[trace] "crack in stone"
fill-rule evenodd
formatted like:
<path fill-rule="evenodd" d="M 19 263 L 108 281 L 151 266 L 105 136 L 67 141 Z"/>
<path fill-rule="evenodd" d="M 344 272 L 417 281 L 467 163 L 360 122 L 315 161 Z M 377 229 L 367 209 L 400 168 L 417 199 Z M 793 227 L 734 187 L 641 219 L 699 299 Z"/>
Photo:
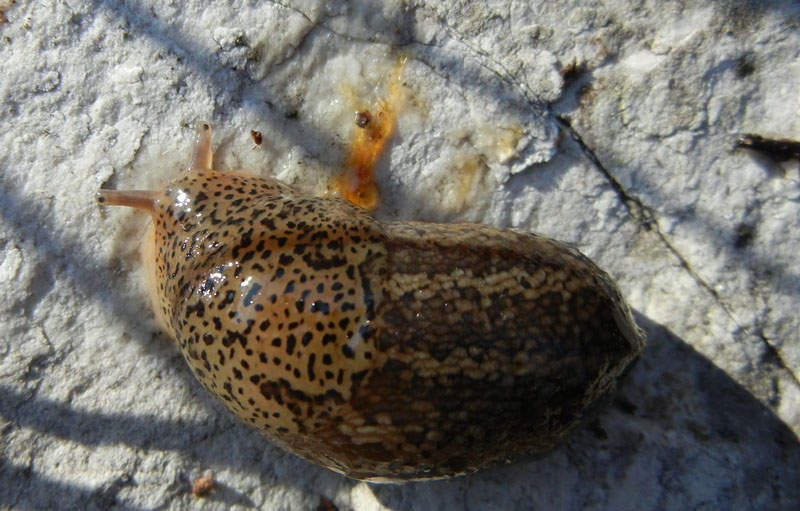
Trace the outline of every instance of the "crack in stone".
<path fill-rule="evenodd" d="M 742 328 L 734 315 L 732 308 L 726 304 L 718 292 L 693 269 L 688 260 L 674 246 L 660 229 L 655 215 L 652 210 L 639 199 L 629 193 L 600 161 L 596 154 L 585 142 L 564 116 L 553 115 L 558 124 L 580 148 L 584 156 L 602 173 L 622 202 L 634 220 L 642 226 L 645 230 L 653 232 L 680 264 L 690 275 L 698 285 L 710 294 L 726 312 L 738 327 Z"/>
<path fill-rule="evenodd" d="M 278 5 L 286 9 L 296 13 L 300 15 L 307 20 L 310 24 L 315 25 L 318 23 L 312 20 L 310 16 L 300 9 L 293 6 L 287 5 L 285 3 L 275 0 L 270 0 L 267 2 L 273 5 Z"/>
<path fill-rule="evenodd" d="M 560 126 L 580 148 L 583 154 L 605 177 L 628 211 L 632 218 L 646 230 L 654 233 L 671 255 L 677 259 L 680 265 L 692 278 L 697 284 L 714 298 L 715 302 L 726 314 L 739 330 L 758 337 L 779 366 L 786 371 L 795 382 L 800 386 L 800 381 L 791 368 L 780 355 L 779 350 L 762 334 L 757 333 L 760 329 L 760 323 L 757 319 L 752 326 L 744 326 L 737 320 L 733 308 L 722 298 L 718 292 L 695 271 L 689 262 L 671 242 L 667 236 L 660 230 L 656 217 L 651 208 L 645 205 L 641 200 L 627 192 L 619 182 L 601 162 L 593 150 L 587 145 L 565 117 L 556 115 L 555 119 Z"/>
<path fill-rule="evenodd" d="M 500 79 L 518 90 L 534 110 L 548 117 L 552 118 L 553 116 L 545 107 L 542 101 L 539 100 L 533 90 L 523 81 L 519 80 L 515 74 L 506 67 L 500 59 L 496 58 L 493 54 L 479 46 L 469 42 L 468 38 L 452 25 L 447 22 L 447 16 L 443 15 L 430 5 L 424 5 L 423 8 L 433 12 L 438 15 L 438 20 L 441 24 L 451 35 L 455 41 L 468 49 L 465 53 L 473 58 L 481 67 L 494 74 Z M 429 45 L 420 42 L 421 45 L 443 48 L 441 45 Z M 496 69 L 486 64 L 486 62 L 490 63 L 497 67 Z"/>
<path fill-rule="evenodd" d="M 444 73 L 434 65 L 426 60 L 416 57 L 413 59 L 419 62 L 431 71 L 435 75 L 441 79 L 448 84 L 454 83 L 453 82 L 450 76 Z M 470 101 L 466 94 L 460 89 L 462 88 L 456 86 L 454 91 L 465 103 L 469 103 Z M 421 43 L 415 42 L 414 42 L 408 44 L 419 44 L 428 47 L 428 46 Z"/>
<path fill-rule="evenodd" d="M 779 348 L 775 346 L 763 332 L 762 322 L 759 318 L 763 316 L 759 314 L 754 322 L 752 326 L 748 327 L 745 332 L 750 333 L 759 338 L 766 348 L 763 359 L 776 365 L 780 368 L 786 371 L 795 384 L 800 387 L 800 379 L 788 363 L 784 359 Z M 769 403 L 776 407 L 778 406 L 773 403 Z M 779 395 L 781 393 L 775 392 Z"/>

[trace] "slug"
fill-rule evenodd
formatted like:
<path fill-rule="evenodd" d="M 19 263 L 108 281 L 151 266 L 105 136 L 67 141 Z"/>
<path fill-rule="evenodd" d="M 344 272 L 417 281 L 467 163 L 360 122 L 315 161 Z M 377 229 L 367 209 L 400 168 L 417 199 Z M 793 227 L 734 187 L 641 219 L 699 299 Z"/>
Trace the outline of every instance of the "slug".
<path fill-rule="evenodd" d="M 196 379 L 234 414 L 281 447 L 311 461 L 354 478 L 372 481 L 426 480 L 461 475 L 529 453 L 548 452 L 614 394 L 622 376 L 642 352 L 646 339 L 610 277 L 574 248 L 539 235 L 476 224 L 442 224 L 375 220 L 363 209 L 339 198 L 314 197 L 273 179 L 212 169 L 211 126 L 200 122 L 189 168 L 161 191 L 100 191 L 96 197 L 101 204 L 138 208 L 149 213 L 153 222 L 144 251 L 156 313 L 164 329 L 175 338 Z"/>

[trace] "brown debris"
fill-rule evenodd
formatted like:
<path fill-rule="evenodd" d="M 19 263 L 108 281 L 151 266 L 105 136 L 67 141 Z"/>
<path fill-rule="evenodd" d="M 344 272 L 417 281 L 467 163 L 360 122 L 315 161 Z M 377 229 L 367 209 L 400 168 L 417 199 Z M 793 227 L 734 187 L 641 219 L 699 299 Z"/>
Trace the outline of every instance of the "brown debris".
<path fill-rule="evenodd" d="M 776 162 L 781 162 L 793 159 L 800 159 L 800 141 L 788 139 L 769 139 L 756 134 L 742 134 L 737 141 L 737 147 L 758 151 Z"/>
<path fill-rule="evenodd" d="M 252 130 L 251 129 L 250 134 L 256 146 L 260 146 L 262 144 L 263 140 L 262 133 L 259 131 Z"/>
<path fill-rule="evenodd" d="M 356 112 L 355 119 L 355 124 L 360 128 L 365 128 L 371 119 L 371 113 L 367 110 L 360 110 Z"/>
<path fill-rule="evenodd" d="M 201 498 L 205 497 L 212 491 L 214 487 L 214 483 L 212 475 L 207 475 L 198 478 L 193 481 L 193 485 L 192 492 L 195 497 Z"/>

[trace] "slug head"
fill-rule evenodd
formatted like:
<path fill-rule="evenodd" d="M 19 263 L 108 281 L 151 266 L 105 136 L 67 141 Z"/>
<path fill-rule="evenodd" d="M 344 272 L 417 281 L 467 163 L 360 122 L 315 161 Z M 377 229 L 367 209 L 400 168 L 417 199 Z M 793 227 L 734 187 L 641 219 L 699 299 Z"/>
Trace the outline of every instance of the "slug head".
<path fill-rule="evenodd" d="M 175 251 L 168 248 L 170 243 L 185 242 L 192 232 L 204 219 L 203 214 L 196 210 L 195 202 L 206 187 L 209 180 L 224 181 L 225 175 L 212 170 L 211 129 L 209 123 L 202 121 L 197 123 L 192 156 L 187 168 L 163 190 L 100 190 L 96 196 L 97 203 L 103 205 L 132 207 L 150 213 L 152 223 L 142 247 L 142 256 L 148 279 L 148 288 L 161 326 L 169 332 L 170 319 L 174 304 L 174 294 L 169 292 L 168 279 L 173 278 L 177 262 L 169 260 L 175 256 Z"/>

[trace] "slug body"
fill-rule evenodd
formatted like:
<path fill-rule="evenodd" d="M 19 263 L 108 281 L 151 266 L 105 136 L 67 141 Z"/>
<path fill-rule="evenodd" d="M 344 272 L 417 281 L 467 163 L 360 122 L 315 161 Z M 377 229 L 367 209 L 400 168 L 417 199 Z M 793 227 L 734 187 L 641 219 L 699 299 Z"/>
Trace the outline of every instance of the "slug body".
<path fill-rule="evenodd" d="M 163 191 L 100 191 L 99 202 L 148 210 L 153 220 L 151 263 L 155 306 L 166 330 L 174 336 L 198 380 L 232 412 L 286 450 L 357 479 L 383 481 L 431 479 L 461 475 L 530 452 L 547 452 L 614 393 L 619 379 L 644 348 L 644 339 L 615 285 L 606 274 L 572 247 L 537 235 L 473 224 L 435 224 L 379 221 L 343 199 L 311 197 L 273 179 L 211 170 L 210 126 L 200 122 L 191 166 Z"/>

